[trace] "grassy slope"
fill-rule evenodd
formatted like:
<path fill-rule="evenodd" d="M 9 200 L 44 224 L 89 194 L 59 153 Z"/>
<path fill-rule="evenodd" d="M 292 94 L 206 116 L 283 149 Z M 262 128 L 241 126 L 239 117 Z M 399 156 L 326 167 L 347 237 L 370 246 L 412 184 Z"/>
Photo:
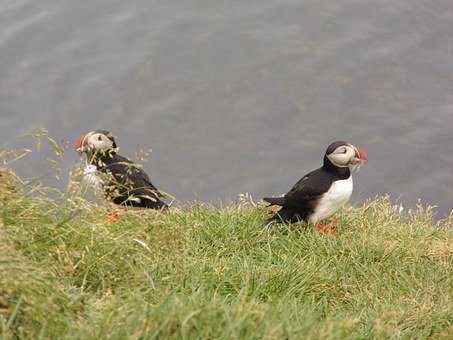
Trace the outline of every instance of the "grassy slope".
<path fill-rule="evenodd" d="M 394 212 L 386 200 L 378 200 L 359 208 L 348 208 L 336 214 L 341 226 L 336 237 L 324 237 L 301 224 L 263 231 L 264 208 L 247 203 L 221 209 L 200 205 L 167 213 L 130 211 L 113 225 L 104 223 L 108 211 L 101 207 L 71 202 L 61 205 L 20 196 L 0 207 L 0 323 L 0 337 L 51 338 L 160 338 L 241 339 L 322 338 L 448 338 L 453 331 L 453 217 L 435 226 L 428 211 L 422 210 L 410 217 L 402 217 Z"/>

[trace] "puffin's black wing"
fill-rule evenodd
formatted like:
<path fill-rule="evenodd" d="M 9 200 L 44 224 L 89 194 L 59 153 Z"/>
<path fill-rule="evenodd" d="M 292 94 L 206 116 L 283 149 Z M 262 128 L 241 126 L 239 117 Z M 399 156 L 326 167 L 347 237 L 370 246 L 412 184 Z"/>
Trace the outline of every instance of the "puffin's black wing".
<path fill-rule="evenodd" d="M 167 197 L 162 193 L 154 186 L 150 180 L 148 175 L 141 167 L 137 167 L 137 181 L 139 182 L 143 181 L 143 187 L 145 187 L 148 189 L 152 190 L 158 197 L 163 198 Z"/>
<path fill-rule="evenodd" d="M 108 189 L 108 195 L 112 197 L 114 203 L 123 204 L 140 207 L 160 209 L 167 206 L 160 198 L 164 196 L 151 182 L 148 176 L 141 167 L 124 157 L 115 154 L 114 156 L 104 161 L 105 163 L 105 170 L 113 177 Z"/>
<path fill-rule="evenodd" d="M 272 205 L 278 205 L 282 207 L 268 222 L 282 220 L 291 222 L 295 222 L 299 220 L 305 220 L 313 211 L 318 200 L 329 188 L 331 184 L 323 170 L 321 168 L 311 172 L 298 181 L 291 189 L 289 192 L 282 197 L 274 198 L 264 198 L 264 200 Z"/>
<path fill-rule="evenodd" d="M 301 203 L 317 199 L 321 196 L 326 192 L 327 192 L 331 184 L 326 177 L 322 169 L 318 169 L 313 171 L 306 175 L 295 184 L 292 188 L 284 197 L 284 205 L 300 205 Z"/>
<path fill-rule="evenodd" d="M 316 199 L 328 190 L 328 185 L 322 185 L 323 182 L 321 177 L 323 177 L 321 168 L 313 171 L 306 175 L 297 182 L 291 189 L 288 193 L 281 197 L 269 198 L 263 198 L 263 200 L 273 205 L 285 206 L 292 205 L 299 205 L 301 202 Z"/>

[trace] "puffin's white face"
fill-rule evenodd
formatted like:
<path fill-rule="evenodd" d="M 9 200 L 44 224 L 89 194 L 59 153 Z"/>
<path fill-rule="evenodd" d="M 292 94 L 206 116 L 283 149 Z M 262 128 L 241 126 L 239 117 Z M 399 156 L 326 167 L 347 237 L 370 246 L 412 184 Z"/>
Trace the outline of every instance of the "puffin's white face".
<path fill-rule="evenodd" d="M 85 152 L 92 152 L 90 151 L 103 152 L 116 148 L 115 142 L 114 142 L 113 138 L 110 133 L 106 134 L 98 131 L 92 131 L 85 135 L 81 135 L 77 141 L 74 146 L 77 151 L 82 153 Z"/>
<path fill-rule="evenodd" d="M 366 153 L 360 148 L 354 145 L 348 143 L 344 143 L 337 146 L 334 150 L 329 153 L 326 153 L 326 157 L 330 160 L 331 163 L 338 167 L 346 167 L 350 166 L 354 167 L 362 164 L 367 161 Z"/>

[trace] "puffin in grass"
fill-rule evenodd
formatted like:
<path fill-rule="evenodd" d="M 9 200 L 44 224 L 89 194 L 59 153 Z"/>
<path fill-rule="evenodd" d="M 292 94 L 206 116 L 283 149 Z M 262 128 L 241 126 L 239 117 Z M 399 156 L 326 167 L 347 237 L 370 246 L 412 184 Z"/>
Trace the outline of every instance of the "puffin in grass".
<path fill-rule="evenodd" d="M 118 154 L 118 150 L 116 142 L 113 136 L 109 131 L 103 130 L 95 130 L 81 135 L 74 145 L 75 150 L 80 153 L 86 155 L 86 160 L 87 164 L 84 170 L 84 180 L 94 186 L 101 187 L 107 199 L 118 205 L 154 209 L 165 209 L 169 206 L 162 199 L 167 197 L 158 190 L 151 182 L 148 175 L 144 171 L 141 166 Z"/>
<path fill-rule="evenodd" d="M 314 224 L 321 233 L 330 234 L 334 234 L 336 230 L 336 221 L 325 225 L 318 223 L 332 215 L 349 200 L 353 190 L 353 181 L 351 173 L 357 171 L 361 165 L 368 161 L 365 151 L 359 147 L 343 141 L 337 141 L 332 143 L 328 146 L 323 159 L 323 165 L 319 168 L 303 176 L 292 188 L 288 193 L 281 197 L 267 197 L 262 199 L 272 206 L 277 206 L 281 207 L 271 218 L 267 220 L 266 225 L 270 225 L 274 223 L 285 222 L 292 223 L 303 221 Z"/>

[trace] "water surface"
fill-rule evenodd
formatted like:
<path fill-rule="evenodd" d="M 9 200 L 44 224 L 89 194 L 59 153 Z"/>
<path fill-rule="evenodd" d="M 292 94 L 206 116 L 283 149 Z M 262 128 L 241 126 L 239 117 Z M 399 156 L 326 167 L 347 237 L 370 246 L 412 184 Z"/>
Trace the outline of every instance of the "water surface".
<path fill-rule="evenodd" d="M 449 0 L 400 0 L 376 1 L 366 0 L 318 1 L 265 0 L 247 1 L 154 1 L 144 0 L 122 1 L 0 0 L 0 129 L 2 146 L 14 147 L 25 143 L 19 136 L 37 127 L 45 127 L 57 139 L 75 140 L 81 132 L 98 128 L 109 129 L 117 136 L 122 154 L 132 156 L 136 150 L 152 148 L 151 161 L 144 166 L 157 186 L 185 201 L 200 200 L 214 201 L 235 199 L 239 193 L 249 192 L 255 197 L 284 192 L 304 174 L 320 164 L 325 147 L 333 140 L 344 139 L 358 144 L 368 152 L 370 162 L 356 177 L 353 200 L 357 202 L 386 193 L 410 206 L 420 198 L 425 202 L 437 205 L 443 215 L 453 208 L 452 170 L 453 166 L 453 2 Z M 50 177 L 45 152 L 14 164 L 22 176 Z M 68 170 L 78 159 L 77 153 L 68 152 L 62 165 Z"/>

